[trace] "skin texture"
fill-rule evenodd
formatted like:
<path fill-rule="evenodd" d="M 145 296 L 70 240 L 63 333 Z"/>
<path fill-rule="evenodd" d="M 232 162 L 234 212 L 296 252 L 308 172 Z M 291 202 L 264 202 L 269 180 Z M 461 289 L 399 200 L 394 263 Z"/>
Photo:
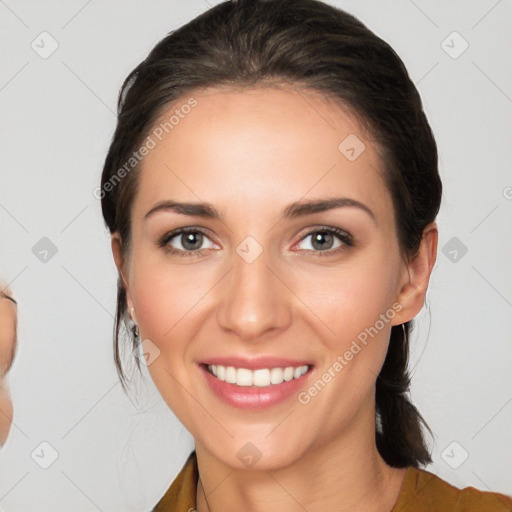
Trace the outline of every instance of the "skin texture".
<path fill-rule="evenodd" d="M 7 382 L 7 372 L 11 365 L 14 356 L 16 340 L 17 310 L 16 305 L 12 301 L 7 299 L 0 293 L 0 445 L 5 444 L 12 424 L 13 408 L 8 389 Z M 3 293 L 12 297 L 10 290 L 2 288 Z"/>
<path fill-rule="evenodd" d="M 421 310 L 437 251 L 437 229 L 434 222 L 426 228 L 418 255 L 409 263 L 400 256 L 392 200 L 380 173 L 383 167 L 374 144 L 353 115 L 313 90 L 262 87 L 246 90 L 208 89 L 192 94 L 198 103 L 144 159 L 132 212 L 132 245 L 127 259 L 123 259 L 119 234 L 112 235 L 112 249 L 117 267 L 126 282 L 128 306 L 134 308 L 132 318 L 138 323 L 141 339 L 149 339 L 161 352 L 148 368 L 161 395 L 195 439 L 200 476 L 209 504 L 198 485 L 198 510 L 227 510 L 390 511 L 396 500 L 406 470 L 388 467 L 375 447 L 375 381 L 385 359 L 391 327 L 410 320 Z M 312 361 L 315 367 L 304 385 L 305 390 L 350 347 L 353 340 L 397 302 L 402 308 L 320 393 L 303 406 L 295 396 L 263 411 L 243 411 L 222 403 L 204 384 L 197 364 L 209 357 L 272 355 Z M 200 255 L 183 256 L 167 253 L 156 244 L 160 236 L 185 225 L 206 229 Z M 281 211 L 292 202 L 344 196 L 361 202 L 373 211 L 375 219 L 357 207 L 344 207 L 299 218 L 281 219 Z M 209 203 L 221 212 L 222 220 L 185 216 L 171 211 L 159 212 L 144 220 L 144 215 L 160 200 Z M 313 246 L 313 236 L 324 227 L 337 227 L 352 234 L 356 245 L 335 253 L 343 243 L 335 237 L 326 251 Z M 357 159 L 351 162 L 337 148 L 349 134 L 355 134 L 367 147 Z M 255 239 L 264 252 L 249 265 L 235 250 L 248 235 Z M 236 454 L 249 441 L 262 453 L 261 459 L 249 469 Z M 177 236 L 167 244 L 183 252 L 183 237 Z M 169 107 L 169 113 L 187 101 L 188 97 Z"/>

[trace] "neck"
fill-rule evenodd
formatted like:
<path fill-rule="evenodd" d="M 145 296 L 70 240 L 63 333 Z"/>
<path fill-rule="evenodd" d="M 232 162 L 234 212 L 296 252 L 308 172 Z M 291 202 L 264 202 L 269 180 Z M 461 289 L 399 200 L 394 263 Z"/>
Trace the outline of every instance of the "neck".
<path fill-rule="evenodd" d="M 254 468 L 247 470 L 233 469 L 212 456 L 202 444 L 196 442 L 196 450 L 200 480 L 197 490 L 197 512 L 217 512 L 229 510 L 243 510 L 247 512 L 266 512 L 270 509 L 279 510 L 318 512 L 333 510 L 340 512 L 391 512 L 399 494 L 406 470 L 389 467 L 379 454 L 375 444 L 375 423 L 366 421 L 364 425 L 372 425 L 363 432 L 361 428 L 351 428 L 316 449 L 310 449 L 303 456 L 286 466 L 275 470 L 259 471 Z"/>

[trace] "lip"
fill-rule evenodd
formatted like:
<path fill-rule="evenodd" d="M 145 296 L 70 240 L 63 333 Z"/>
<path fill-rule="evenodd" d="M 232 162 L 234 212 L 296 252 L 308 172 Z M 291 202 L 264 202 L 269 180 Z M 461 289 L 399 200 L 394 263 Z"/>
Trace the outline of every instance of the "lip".
<path fill-rule="evenodd" d="M 217 364 L 249 369 L 270 368 L 280 366 L 276 361 L 287 361 L 283 366 L 301 366 L 300 362 L 273 358 L 264 358 L 260 360 L 251 360 L 252 368 L 248 368 L 248 360 L 215 358 L 206 363 L 199 364 L 198 367 L 206 385 L 214 395 L 224 403 L 232 407 L 245 410 L 261 410 L 269 408 L 285 401 L 296 395 L 301 389 L 305 388 L 309 379 L 313 372 L 314 367 L 310 364 L 307 372 L 299 378 L 278 384 L 261 387 L 252 386 L 248 387 L 238 386 L 218 379 L 207 370 L 207 364 Z M 236 362 L 236 364 L 230 364 L 226 361 Z M 215 363 L 210 361 L 220 361 Z"/>
<path fill-rule="evenodd" d="M 313 366 L 311 361 L 291 359 L 287 358 L 271 356 L 260 356 L 248 359 L 234 356 L 232 357 L 213 357 L 201 362 L 206 365 L 213 365 L 232 366 L 236 368 L 245 368 L 251 370 L 280 367 L 280 368 L 306 366 L 304 365 Z"/>

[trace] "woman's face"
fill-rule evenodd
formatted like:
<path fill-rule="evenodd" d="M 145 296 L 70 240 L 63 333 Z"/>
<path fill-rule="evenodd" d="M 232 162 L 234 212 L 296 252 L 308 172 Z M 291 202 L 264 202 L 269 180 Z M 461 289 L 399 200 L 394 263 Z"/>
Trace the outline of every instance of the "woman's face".
<path fill-rule="evenodd" d="M 220 461 L 239 468 L 256 459 L 260 468 L 282 467 L 349 432 L 364 436 L 374 429 L 374 385 L 387 351 L 391 327 L 411 319 L 422 306 L 407 304 L 408 267 L 400 258 L 392 200 L 381 175 L 382 166 L 373 143 L 367 139 L 356 119 L 314 91 L 270 88 L 241 91 L 209 89 L 178 101 L 162 118 L 163 123 L 176 113 L 172 127 L 153 132 L 154 146 L 143 159 L 138 189 L 131 212 L 132 240 L 130 256 L 122 268 L 128 291 L 128 306 L 133 308 L 153 380 L 166 402 L 200 445 Z M 305 208 L 309 203 L 341 199 L 336 208 Z M 170 208 L 170 202 L 210 206 L 196 211 Z M 113 248 L 119 265 L 119 252 L 114 241 Z M 190 233 L 172 234 L 185 227 Z"/>

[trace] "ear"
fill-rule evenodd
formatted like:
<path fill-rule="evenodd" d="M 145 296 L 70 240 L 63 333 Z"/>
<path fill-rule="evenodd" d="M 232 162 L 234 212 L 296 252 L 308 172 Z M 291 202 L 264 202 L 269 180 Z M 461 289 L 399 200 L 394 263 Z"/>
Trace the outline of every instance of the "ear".
<path fill-rule="evenodd" d="M 405 263 L 401 276 L 401 282 L 399 291 L 396 301 L 403 307 L 395 317 L 393 325 L 398 325 L 407 322 L 416 316 L 421 310 L 424 304 L 430 276 L 436 260 L 437 254 L 438 232 L 436 223 L 432 222 L 425 227 L 423 234 L 421 243 L 417 253 L 409 262 Z"/>
<path fill-rule="evenodd" d="M 116 232 L 111 235 L 111 247 L 115 264 L 119 274 L 119 277 L 122 282 L 126 292 L 127 301 L 127 305 L 129 312 L 132 307 L 134 307 L 131 295 L 128 277 L 128 273 L 126 267 L 126 263 L 124 259 L 122 248 L 122 241 L 120 236 L 118 232 Z M 135 322 L 135 314 L 130 314 Z"/>

